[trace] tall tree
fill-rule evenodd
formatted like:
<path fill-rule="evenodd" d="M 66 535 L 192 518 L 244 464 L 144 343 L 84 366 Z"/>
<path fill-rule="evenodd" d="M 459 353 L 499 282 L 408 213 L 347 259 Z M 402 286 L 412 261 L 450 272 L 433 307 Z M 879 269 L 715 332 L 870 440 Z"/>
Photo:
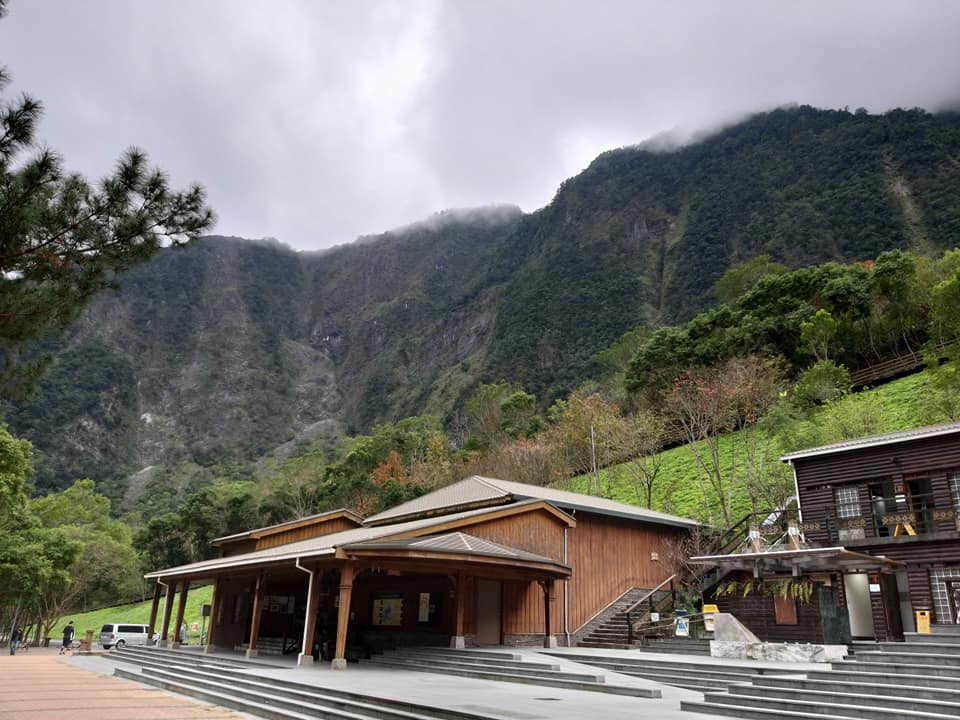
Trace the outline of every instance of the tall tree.
<path fill-rule="evenodd" d="M 48 360 L 31 353 L 31 342 L 67 327 L 95 293 L 108 286 L 119 272 L 154 255 L 162 246 L 183 244 L 213 226 L 214 214 L 206 205 L 205 191 L 196 184 L 181 192 L 172 190 L 164 172 L 148 166 L 147 155 L 133 147 L 123 153 L 112 173 L 95 186 L 78 174 L 66 172 L 60 155 L 49 149 L 36 146 L 36 130 L 43 111 L 42 103 L 26 94 L 9 103 L 2 99 L 11 79 L 5 68 L 0 68 L 0 396 L 23 397 Z M 0 0 L 0 18 L 7 13 L 7 0 Z"/>

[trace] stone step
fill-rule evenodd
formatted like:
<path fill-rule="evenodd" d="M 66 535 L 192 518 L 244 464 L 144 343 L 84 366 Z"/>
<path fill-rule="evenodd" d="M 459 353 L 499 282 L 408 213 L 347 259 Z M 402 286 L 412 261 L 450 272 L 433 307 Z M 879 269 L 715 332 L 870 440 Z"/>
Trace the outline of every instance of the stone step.
<path fill-rule="evenodd" d="M 841 675 L 841 673 L 822 673 L 820 677 L 815 678 L 809 677 L 804 679 L 791 677 L 763 676 L 754 677 L 751 681 L 754 686 L 772 688 L 795 688 L 840 693 L 872 694 L 879 697 L 883 696 L 902 697 L 906 696 L 929 700 L 937 700 L 953 703 L 960 709 L 960 689 L 953 689 L 921 686 L 913 682 L 863 682 L 861 678 L 845 676 L 841 677 L 831 677 L 831 675 Z M 891 680 L 890 676 L 884 676 Z"/>
<path fill-rule="evenodd" d="M 789 712 L 808 713 L 814 716 L 826 714 L 847 718 L 861 718 L 867 720 L 955 720 L 956 715 L 918 710 L 899 709 L 890 707 L 887 697 L 883 699 L 883 704 L 877 703 L 877 698 L 873 699 L 876 704 L 853 704 L 845 698 L 838 698 L 826 704 L 823 699 L 809 700 L 792 699 L 768 696 L 709 692 L 704 694 L 704 703 L 711 705 L 728 705 L 731 709 L 731 714 L 737 717 L 748 717 L 743 714 L 745 710 L 754 709 L 774 711 L 783 714 Z"/>
<path fill-rule="evenodd" d="M 515 667 L 521 664 L 520 655 L 515 659 L 506 659 L 498 657 L 485 657 L 474 654 L 461 654 L 457 651 L 444 651 L 440 650 L 436 652 L 410 651 L 402 649 L 383 653 L 384 657 L 422 660 L 427 661 L 432 660 L 453 661 L 463 664 L 496 667 Z M 523 660 L 522 667 L 529 669 L 538 669 L 560 671 L 560 665 L 554 664 Z"/>
<path fill-rule="evenodd" d="M 938 642 L 927 641 L 917 642 L 886 642 L 876 643 L 871 647 L 855 648 L 857 653 L 875 651 L 887 653 L 907 653 L 926 654 L 931 653 L 949 655 L 960 655 L 960 642 L 953 643 L 945 642 L 941 636 Z"/>
<path fill-rule="evenodd" d="M 737 707 L 722 703 L 687 701 L 680 701 L 681 710 L 685 711 L 739 718 L 746 720 L 849 720 L 848 716 L 797 710 L 790 711 L 774 709 Z"/>
<path fill-rule="evenodd" d="M 656 689 L 614 685 L 603 682 L 586 682 L 553 677 L 546 673 L 530 676 L 513 674 L 509 672 L 490 671 L 479 668 L 425 667 L 416 663 L 390 663 L 377 660 L 378 664 L 392 666 L 406 670 L 431 672 L 498 681 L 529 684 L 539 686 L 591 691 L 624 696 L 654 698 L 661 697 L 660 690 Z"/>
<path fill-rule="evenodd" d="M 896 664 L 903 663 L 919 662 L 925 665 L 933 665 L 954 666 L 960 668 L 960 654 L 945 654 L 933 652 L 911 652 L 899 651 L 895 652 L 875 651 L 857 652 L 856 662 L 884 662 Z"/>
<path fill-rule="evenodd" d="M 658 670 L 667 668 L 671 670 L 705 674 L 718 673 L 736 675 L 737 679 L 748 678 L 759 674 L 772 673 L 783 674 L 785 670 L 781 667 L 769 666 L 748 666 L 729 664 L 724 664 L 722 660 L 715 663 L 704 663 L 667 660 L 659 660 L 647 657 L 619 657 L 588 654 L 562 653 L 544 653 L 586 664 L 601 666 L 613 665 L 646 670 Z"/>
<path fill-rule="evenodd" d="M 956 632 L 937 631 L 928 633 L 905 632 L 904 636 L 906 644 L 926 643 L 945 644 L 943 643 L 954 644 L 960 644 L 960 631 Z"/>
<path fill-rule="evenodd" d="M 602 641 L 596 641 L 582 640 L 577 643 L 578 648 L 579 647 L 614 650 L 621 650 L 640 649 L 637 645 L 633 644 Z"/>
<path fill-rule="evenodd" d="M 508 672 L 521 677 L 537 678 L 541 676 L 579 682 L 601 683 L 605 678 L 601 675 L 582 673 L 576 673 L 532 667 L 528 667 L 526 663 L 514 662 L 510 664 L 484 665 L 453 659 L 397 655 L 391 653 L 372 657 L 367 661 L 380 665 L 405 666 L 403 667 L 418 666 L 424 669 L 460 669 L 470 671 L 489 671 L 503 673 Z"/>
<path fill-rule="evenodd" d="M 915 675 L 923 675 L 956 678 L 960 678 L 960 666 L 945 664 L 929 664 L 912 660 L 904 661 L 886 661 L 875 659 L 869 661 L 865 659 L 836 662 L 830 664 L 833 669 L 851 672 L 864 672 Z"/>
<path fill-rule="evenodd" d="M 166 689 L 200 698 L 220 705 L 266 718 L 341 718 L 345 720 L 373 719 L 396 720 L 479 720 L 480 716 L 405 702 L 319 688 L 312 686 L 250 676 L 226 678 L 219 673 L 179 672 L 147 669 L 142 675 L 118 669 L 118 676 L 149 683 Z"/>
<path fill-rule="evenodd" d="M 915 666 L 903 666 L 898 670 L 885 665 L 877 664 L 872 667 L 863 667 L 863 663 L 857 668 L 858 663 L 834 663 L 831 670 L 811 671 L 806 674 L 809 679 L 849 678 L 854 682 L 873 682 L 877 683 L 910 684 L 925 687 L 937 687 L 951 689 L 960 689 L 960 674 L 951 674 L 948 668 L 945 673 L 934 674 L 926 670 L 917 670 Z M 933 667 L 934 670 L 944 671 L 944 668 Z"/>
<path fill-rule="evenodd" d="M 903 696 L 885 695 L 882 698 L 873 693 L 859 693 L 852 688 L 837 692 L 829 690 L 794 687 L 773 687 L 741 684 L 729 687 L 729 695 L 736 696 L 758 697 L 770 701 L 804 701 L 828 707 L 834 707 L 838 704 L 872 707 L 880 706 L 888 710 L 931 713 L 935 714 L 960 716 L 960 706 L 954 701 L 949 701 L 921 698 L 911 693 L 905 687 Z"/>
<path fill-rule="evenodd" d="M 458 649 L 439 647 L 426 646 L 408 647 L 395 648 L 389 652 L 404 652 L 410 654 L 416 654 L 420 653 L 431 654 L 444 654 L 459 657 L 471 657 L 485 659 L 492 659 L 507 660 L 519 662 L 524 660 L 524 654 L 509 651 L 476 649 L 477 648 Z"/>
<path fill-rule="evenodd" d="M 194 664 L 215 664 L 219 666 L 233 666 L 249 668 L 262 667 L 276 667 L 268 663 L 259 663 L 254 660 L 249 660 L 240 656 L 234 657 L 228 657 L 217 654 L 205 654 L 198 650 L 190 651 L 139 646 L 127 646 L 123 648 L 111 651 L 111 656 L 115 654 L 125 657 L 138 657 L 142 656 L 161 660 L 165 662 L 173 661 L 182 662 L 189 665 Z"/>

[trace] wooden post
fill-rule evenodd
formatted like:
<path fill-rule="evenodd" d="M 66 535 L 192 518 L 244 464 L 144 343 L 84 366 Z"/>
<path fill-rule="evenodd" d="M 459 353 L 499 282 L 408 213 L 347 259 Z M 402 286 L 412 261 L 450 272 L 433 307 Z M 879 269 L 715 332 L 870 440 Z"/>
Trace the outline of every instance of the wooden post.
<path fill-rule="evenodd" d="M 189 580 L 185 579 L 181 581 L 180 589 L 180 593 L 176 620 L 174 627 L 175 639 L 173 643 L 174 648 L 179 647 L 181 642 L 180 635 L 180 630 L 184 622 L 185 610 L 189 586 Z"/>
<path fill-rule="evenodd" d="M 157 638 L 154 638 L 156 622 L 161 594 L 161 586 L 159 583 L 155 583 L 151 608 L 148 625 L 148 637 L 151 643 L 155 643 Z"/>
<path fill-rule="evenodd" d="M 208 624 L 206 642 L 204 649 L 204 653 L 210 653 L 215 646 L 214 642 L 216 626 L 218 619 L 220 605 L 222 601 L 222 577 L 219 576 L 215 579 L 211 602 L 211 611 Z"/>
<path fill-rule="evenodd" d="M 335 650 L 335 655 L 331 664 L 332 669 L 346 669 L 346 660 L 345 656 L 347 635 L 350 616 L 350 609 L 353 582 L 356 572 L 355 565 L 347 564 L 340 569 L 339 601 L 337 631 Z"/>
<path fill-rule="evenodd" d="M 556 595 L 556 581 L 552 578 L 541 582 L 544 593 L 544 611 L 545 621 L 544 648 L 553 648 L 557 647 L 557 642 L 554 627 L 556 612 L 555 613 Z"/>
<path fill-rule="evenodd" d="M 316 630 L 316 617 L 319 604 L 319 588 L 322 572 L 319 568 L 314 568 L 308 582 L 307 606 L 304 627 L 304 637 L 301 651 L 297 664 L 305 664 L 313 661 L 313 647 Z"/>
<path fill-rule="evenodd" d="M 466 589 L 466 577 L 463 571 L 458 571 L 457 575 L 455 592 L 456 594 L 456 602 L 454 626 L 454 632 L 450 642 L 450 648 L 461 649 L 465 648 L 464 622 Z"/>
<path fill-rule="evenodd" d="M 246 653 L 247 658 L 255 657 L 257 654 L 256 646 L 259 632 L 260 619 L 262 608 L 262 599 L 264 587 L 264 574 L 262 571 L 257 575 L 254 592 L 249 643 Z"/>
<path fill-rule="evenodd" d="M 168 644 L 169 634 L 169 628 L 173 606 L 173 602 L 175 583 L 165 584 L 165 599 L 161 630 L 160 646 L 165 648 Z"/>

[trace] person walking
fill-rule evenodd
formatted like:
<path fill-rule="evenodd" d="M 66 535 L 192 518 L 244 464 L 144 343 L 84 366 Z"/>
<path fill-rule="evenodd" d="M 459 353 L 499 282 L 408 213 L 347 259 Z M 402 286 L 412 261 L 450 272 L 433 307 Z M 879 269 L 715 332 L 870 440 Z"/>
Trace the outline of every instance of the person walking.
<path fill-rule="evenodd" d="M 71 620 L 65 628 L 63 634 L 63 639 L 60 654 L 65 654 L 66 650 L 71 647 L 75 634 L 74 622 Z"/>
<path fill-rule="evenodd" d="M 18 647 L 23 637 L 23 631 L 21 626 L 15 626 L 11 633 L 9 643 L 10 655 L 15 655 Z"/>

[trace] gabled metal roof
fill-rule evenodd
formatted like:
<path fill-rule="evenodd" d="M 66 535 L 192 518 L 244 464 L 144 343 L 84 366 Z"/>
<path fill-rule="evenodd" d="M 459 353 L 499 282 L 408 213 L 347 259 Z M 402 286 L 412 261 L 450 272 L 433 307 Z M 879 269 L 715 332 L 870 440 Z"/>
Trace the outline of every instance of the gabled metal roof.
<path fill-rule="evenodd" d="M 375 527 L 362 527 L 348 530 L 232 556 L 217 558 L 151 572 L 143 576 L 148 579 L 169 577 L 194 576 L 207 572 L 212 574 L 226 569 L 262 565 L 299 558 L 306 559 L 335 556 L 337 548 L 349 544 L 403 535 L 412 532 L 428 533 L 431 528 L 477 517 L 493 512 L 510 509 L 521 511 L 527 506 L 535 507 L 539 501 L 528 500 L 491 508 L 481 508 L 468 511 Z"/>
<path fill-rule="evenodd" d="M 787 462 L 806 458 L 905 442 L 960 433 L 960 421 L 911 429 L 844 441 L 814 448 L 798 451 L 781 456 L 782 461 Z"/>
<path fill-rule="evenodd" d="M 840 570 L 850 571 L 885 570 L 894 571 L 903 567 L 903 563 L 878 555 L 872 555 L 846 549 L 840 545 L 836 547 L 789 549 L 691 557 L 690 562 L 697 564 L 715 565 L 730 570 L 755 570 L 771 573 L 792 572 L 795 567 L 801 572 L 810 572 Z"/>
<path fill-rule="evenodd" d="M 363 521 L 365 525 L 380 525 L 428 515 L 439 515 L 481 505 L 490 506 L 522 499 L 537 499 L 546 501 L 564 510 L 579 510 L 657 524 L 691 528 L 699 524 L 695 521 L 604 498 L 574 492 L 479 476 L 472 476 L 463 480 L 370 517 Z"/>
<path fill-rule="evenodd" d="M 568 567 L 558 560 L 497 543 L 461 532 L 452 532 L 439 535 L 398 540 L 374 541 L 344 545 L 343 549 L 348 551 L 354 549 L 389 550 L 416 550 L 428 552 L 438 552 L 501 558 L 513 560 L 553 564 Z"/>
<path fill-rule="evenodd" d="M 325 512 L 243 532 L 217 538 L 210 542 L 215 545 L 247 539 L 254 539 L 285 531 L 294 528 L 314 523 L 341 517 L 351 520 L 359 526 L 363 521 L 363 517 L 346 508 L 342 508 Z"/>

